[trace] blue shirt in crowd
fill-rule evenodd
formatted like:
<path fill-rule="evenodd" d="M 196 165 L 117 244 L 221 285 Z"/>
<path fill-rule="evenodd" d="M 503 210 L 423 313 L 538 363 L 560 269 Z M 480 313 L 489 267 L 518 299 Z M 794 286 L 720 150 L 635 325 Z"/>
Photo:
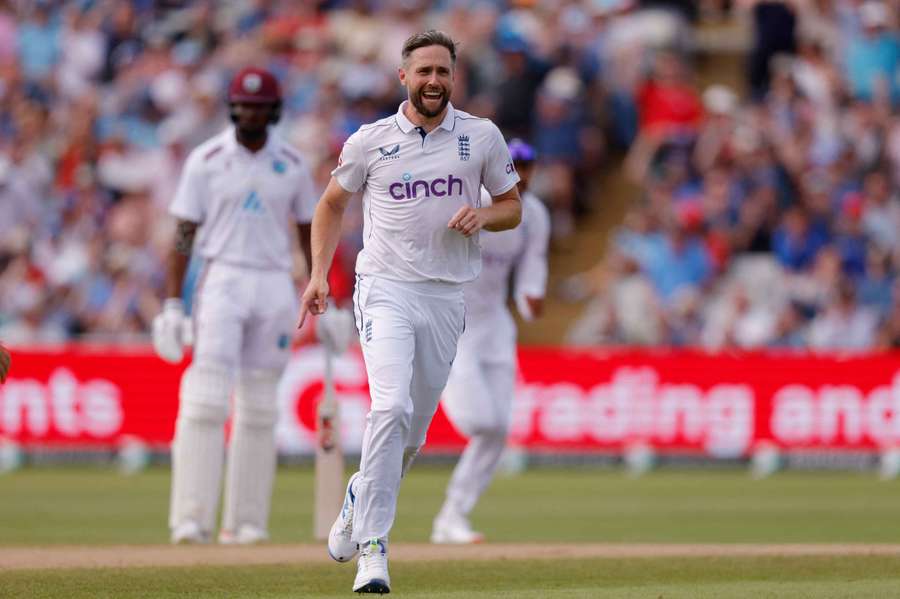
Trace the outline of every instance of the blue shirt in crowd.
<path fill-rule="evenodd" d="M 886 33 L 874 38 L 860 36 L 850 41 L 847 50 L 845 68 L 845 74 L 854 97 L 864 100 L 872 100 L 876 89 L 876 82 L 880 79 L 884 79 L 887 84 L 893 102 L 900 100 L 900 87 L 897 80 L 897 74 L 900 67 L 900 45 L 896 36 Z"/>

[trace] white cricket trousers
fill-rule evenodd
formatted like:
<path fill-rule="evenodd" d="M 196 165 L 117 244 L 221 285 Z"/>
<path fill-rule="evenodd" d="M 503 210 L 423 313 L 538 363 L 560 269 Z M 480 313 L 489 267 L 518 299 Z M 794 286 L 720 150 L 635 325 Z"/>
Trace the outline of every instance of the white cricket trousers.
<path fill-rule="evenodd" d="M 277 384 L 290 356 L 290 343 L 298 311 L 298 299 L 290 272 L 249 269 L 214 261 L 208 265 L 199 286 L 194 307 L 195 341 L 193 361 L 181 380 L 180 403 L 172 454 L 173 473 L 170 512 L 170 527 L 174 529 L 188 521 L 195 522 L 206 536 L 211 534 L 217 513 L 225 453 L 224 426 L 231 409 L 231 398 L 234 393 L 234 415 L 228 457 L 222 528 L 231 533 L 246 525 L 265 531 L 267 527 L 276 460 L 275 429 L 277 418 Z"/>
<path fill-rule="evenodd" d="M 422 282 L 401 282 L 361 274 L 357 279 L 354 299 L 356 320 L 367 371 L 371 400 L 363 440 L 354 514 L 353 540 L 359 542 L 373 538 L 386 539 L 393 525 L 401 478 L 412 459 L 425 442 L 427 430 L 437 407 L 456 353 L 458 339 L 465 327 L 465 307 L 461 285 L 434 281 Z"/>
<path fill-rule="evenodd" d="M 282 372 L 291 356 L 290 346 L 299 310 L 299 298 L 291 275 L 288 271 L 264 270 L 236 266 L 212 260 L 206 267 L 198 285 L 193 310 L 195 335 L 193 363 L 210 363 L 224 367 L 231 372 L 257 370 Z"/>
<path fill-rule="evenodd" d="M 513 352 L 503 352 L 509 359 L 494 360 L 496 356 L 484 351 L 491 344 L 483 339 L 483 335 L 470 335 L 468 330 L 460 341 L 458 357 L 453 366 L 443 397 L 444 411 L 451 423 L 468 438 L 468 442 L 451 477 L 441 515 L 451 516 L 455 515 L 468 516 L 492 480 L 506 444 L 511 416 L 517 366 Z M 495 326 L 494 336 L 500 336 L 503 327 Z M 489 322 L 483 322 L 481 334 L 489 326 Z M 514 346 L 515 338 L 514 332 L 510 337 Z"/>

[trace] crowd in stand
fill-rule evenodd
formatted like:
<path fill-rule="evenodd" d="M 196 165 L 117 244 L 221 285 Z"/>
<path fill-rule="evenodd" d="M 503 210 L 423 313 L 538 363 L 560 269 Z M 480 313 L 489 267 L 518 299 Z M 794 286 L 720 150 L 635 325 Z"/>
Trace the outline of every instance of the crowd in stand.
<path fill-rule="evenodd" d="M 584 203 L 585 177 L 597 168 L 604 148 L 600 127 L 606 31 L 619 14 L 637 10 L 636 2 L 617 0 L 573 2 L 450 0 L 435 3 L 422 0 L 166 0 L 0 0 L 0 339 L 15 344 L 91 339 L 115 342 L 145 338 L 149 323 L 159 309 L 165 256 L 172 242 L 173 222 L 165 215 L 184 159 L 194 146 L 228 125 L 224 91 L 232 74 L 248 64 L 266 67 L 278 75 L 284 90 L 284 112 L 277 129 L 309 160 L 320 186 L 325 184 L 344 140 L 361 124 L 395 112 L 402 97 L 396 74 L 402 42 L 412 33 L 433 27 L 448 31 L 462 44 L 453 104 L 476 114 L 493 118 L 507 134 L 532 140 L 543 160 L 534 185 L 553 211 L 556 243 L 564 244 Z M 360 241 L 358 217 L 348 229 L 341 252 L 343 273 L 349 272 Z M 337 276 L 335 292 L 349 294 L 350 278 Z"/>
<path fill-rule="evenodd" d="M 165 213 L 187 152 L 228 124 L 223 92 L 231 75 L 249 63 L 271 69 L 284 84 L 284 115 L 277 130 L 302 152 L 323 187 L 345 138 L 361 124 L 393 113 L 402 97 L 396 75 L 400 45 L 409 34 L 431 27 L 445 29 L 461 42 L 454 105 L 494 120 L 508 137 L 521 136 L 535 144 L 541 161 L 532 186 L 552 210 L 554 247 L 566 250 L 579 215 L 587 208 L 588 182 L 611 148 L 628 149 L 625 170 L 641 190 L 598 267 L 567 282 L 565 294 L 591 303 L 567 335 L 569 343 L 755 348 L 857 349 L 900 345 L 900 197 L 900 41 L 896 6 L 874 0 L 707 0 L 698 3 L 625 0 L 306 0 L 153 1 L 147 0 L 0 0 L 0 339 L 13 344 L 89 339 L 108 341 L 143 340 L 159 303 L 173 224 Z M 702 90 L 695 81 L 693 31 L 688 19 L 720 9 L 747 20 L 753 31 L 743 91 L 715 85 Z M 337 296 L 349 296 L 362 216 L 348 221 L 333 283 Z"/>
<path fill-rule="evenodd" d="M 753 27 L 753 42 L 747 65 L 746 94 L 716 84 L 701 91 L 691 79 L 690 55 L 669 49 L 655 53 L 653 70 L 633 88 L 640 121 L 625 167 L 642 192 L 610 242 L 606 258 L 596 268 L 567 282 L 569 297 L 591 297 L 590 307 L 569 332 L 569 341 L 578 344 L 674 345 L 715 349 L 802 348 L 849 351 L 900 346 L 900 202 L 900 44 L 896 5 L 870 0 L 732 1 L 732 11 L 742 11 Z"/>

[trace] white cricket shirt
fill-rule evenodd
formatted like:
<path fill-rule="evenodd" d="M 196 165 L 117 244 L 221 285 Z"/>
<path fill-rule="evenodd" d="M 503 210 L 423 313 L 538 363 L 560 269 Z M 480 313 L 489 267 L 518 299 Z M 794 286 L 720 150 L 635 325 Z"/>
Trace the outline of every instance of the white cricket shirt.
<path fill-rule="evenodd" d="M 311 222 L 317 198 L 309 168 L 296 150 L 270 132 L 266 145 L 254 154 L 237 142 L 234 126 L 230 127 L 191 151 L 184 167 L 175 197 L 169 211 L 178 218 L 201 224 L 194 249 L 205 258 L 235 265 L 270 270 L 291 270 L 290 229 L 297 223 Z"/>
<path fill-rule="evenodd" d="M 520 226 L 514 229 L 496 232 L 483 232 L 480 239 L 483 266 L 480 277 L 464 286 L 466 309 L 466 329 L 459 341 L 458 352 L 473 352 L 484 362 L 511 364 L 515 362 L 516 336 L 515 324 L 507 306 L 511 288 L 510 281 L 512 276 L 512 292 L 520 313 L 529 321 L 532 316 L 525 297 L 541 298 L 545 296 L 548 270 L 547 263 L 547 251 L 550 234 L 550 220 L 548 211 L 536 196 L 526 191 L 522 196 L 522 221 Z M 488 204 L 491 198 L 485 193 L 482 200 Z"/>
<path fill-rule="evenodd" d="M 481 268 L 481 257 L 477 234 L 467 238 L 446 225 L 462 205 L 480 206 L 480 191 L 482 184 L 492 196 L 500 195 L 514 186 L 519 180 L 502 134 L 492 122 L 455 109 L 449 103 L 444 121 L 426 136 L 403 114 L 404 102 L 395 115 L 363 126 L 346 141 L 337 168 L 331 173 L 345 190 L 353 192 L 363 189 L 364 230 L 363 235 L 364 246 L 357 259 L 356 272 L 401 281 L 438 281 L 464 283 L 477 277 Z"/>
<path fill-rule="evenodd" d="M 547 263 L 547 253 L 550 231 L 550 221 L 547 209 L 535 195 L 527 191 L 522 194 L 522 221 L 520 226 L 514 229 L 496 232 L 484 231 L 480 238 L 482 257 L 482 271 L 479 277 L 465 286 L 465 296 L 467 308 L 468 326 L 477 326 L 476 320 L 483 314 L 488 318 L 484 326 L 490 326 L 490 316 L 505 309 L 510 290 L 510 277 L 513 276 L 513 294 L 517 299 L 526 296 L 540 298 L 545 296 L 548 270 Z M 485 192 L 482 202 L 489 204 L 490 198 Z"/>

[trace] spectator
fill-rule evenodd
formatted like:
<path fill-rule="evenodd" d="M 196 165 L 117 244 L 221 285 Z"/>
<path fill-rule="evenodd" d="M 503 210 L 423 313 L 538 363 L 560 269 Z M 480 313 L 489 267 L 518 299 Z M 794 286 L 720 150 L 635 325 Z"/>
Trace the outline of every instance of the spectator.
<path fill-rule="evenodd" d="M 64 16 L 65 21 L 60 37 L 61 56 L 59 68 L 56 70 L 58 87 L 61 94 L 75 100 L 91 90 L 104 62 L 105 39 L 100 29 L 99 13 L 95 10 L 82 10 L 73 6 L 68 9 Z"/>
<path fill-rule="evenodd" d="M 897 80 L 898 68 L 900 64 L 900 43 L 895 32 L 890 30 L 891 16 L 888 8 L 882 1 L 868 0 L 859 8 L 859 20 L 863 29 L 848 40 L 844 70 L 851 92 L 856 99 L 896 103 L 900 98 L 900 85 Z"/>
<path fill-rule="evenodd" d="M 779 54 L 793 54 L 796 49 L 795 31 L 797 18 L 792 2 L 781 0 L 745 0 L 744 4 L 751 5 L 754 37 L 749 59 L 748 77 L 752 96 L 757 99 L 762 98 L 768 91 L 770 80 L 770 67 L 772 59 Z"/>
<path fill-rule="evenodd" d="M 60 57 L 60 34 L 59 23 L 51 17 L 49 2 L 35 2 L 26 20 L 19 28 L 18 47 L 19 58 L 23 73 L 26 79 L 35 83 L 46 83 L 58 61 Z"/>
<path fill-rule="evenodd" d="M 861 204 L 863 229 L 873 243 L 885 251 L 892 252 L 900 247 L 900 204 L 900 200 L 891 190 L 891 186 L 887 175 L 882 171 L 874 171 L 864 176 L 862 196 L 859 200 Z"/>
<path fill-rule="evenodd" d="M 719 323 L 709 319 L 707 329 L 703 331 L 703 346 L 714 349 L 729 348 L 756 349 L 773 343 L 779 333 L 776 312 L 766 305 L 753 303 L 746 289 L 739 285 L 732 290 Z"/>
<path fill-rule="evenodd" d="M 778 315 L 774 333 L 767 346 L 774 349 L 786 349 L 799 350 L 805 348 L 807 344 L 805 330 L 806 322 L 802 307 L 790 302 Z"/>
<path fill-rule="evenodd" d="M 512 136 L 528 139 L 532 139 L 532 127 L 534 120 L 534 110 L 537 91 L 547 71 L 546 67 L 530 56 L 527 41 L 510 32 L 498 41 L 503 74 L 502 79 L 495 92 L 497 98 L 496 115 L 496 124 Z"/>
<path fill-rule="evenodd" d="M 539 89 L 534 127 L 536 133 L 534 137 L 536 150 L 541 159 L 535 177 L 535 186 L 550 203 L 553 220 L 552 237 L 556 246 L 574 233 L 575 205 L 579 191 L 578 179 L 583 174 L 579 172 L 590 142 L 586 139 L 590 134 L 582 108 L 583 94 L 582 83 L 573 70 L 567 67 L 558 67 L 548 74 L 544 83 Z"/>
<path fill-rule="evenodd" d="M 128 2 L 116 3 L 108 20 L 106 38 L 105 59 L 101 79 L 108 83 L 113 82 L 122 71 L 139 57 L 145 44 L 138 31 L 138 21 L 133 4 Z"/>
<path fill-rule="evenodd" d="M 623 266 L 622 256 L 630 257 L 652 286 L 655 304 L 634 296 L 652 324 L 660 314 L 665 326 L 654 338 L 675 344 L 699 344 L 708 347 L 810 347 L 827 351 L 895 346 L 900 336 L 897 273 L 900 268 L 900 208 L 892 185 L 900 179 L 900 121 L 892 112 L 897 100 L 896 22 L 884 2 L 781 2 L 749 0 L 737 4 L 753 8 L 758 25 L 772 19 L 776 27 L 758 27 L 750 94 L 743 102 L 722 86 L 711 86 L 703 95 L 704 114 L 691 118 L 672 118 L 671 103 L 658 104 L 670 112 L 643 109 L 642 118 L 652 114 L 625 161 L 627 172 L 645 195 L 649 211 L 661 221 L 680 224 L 639 232 L 627 220 L 616 248 L 601 265 L 566 282 L 568 297 L 596 294 L 580 323 L 601 323 L 594 341 L 619 343 L 632 306 L 599 301 L 599 295 L 634 286 L 635 272 Z M 678 80 L 683 97 L 691 97 L 691 76 L 667 77 L 670 56 L 658 57 L 657 80 Z M 693 247 L 691 254 L 673 249 Z"/>
<path fill-rule="evenodd" d="M 896 278 L 890 271 L 890 255 L 873 246 L 869 249 L 866 259 L 865 273 L 859 279 L 857 284 L 859 304 L 871 308 L 884 316 L 890 312 L 893 301 L 893 292 Z"/>
<path fill-rule="evenodd" d="M 871 309 L 857 305 L 855 298 L 855 290 L 852 284 L 845 278 L 838 287 L 836 296 L 821 314 L 814 319 L 810 326 L 809 339 L 810 346 L 817 349 L 866 350 L 874 344 L 878 320 L 876 315 Z"/>
<path fill-rule="evenodd" d="M 18 49 L 18 26 L 9 0 L 0 0 L 0 64 L 9 64 L 16 61 Z"/>
<path fill-rule="evenodd" d="M 638 103 L 642 133 L 653 136 L 673 136 L 685 132 L 694 133 L 699 125 L 702 114 L 702 108 L 697 92 L 688 79 L 687 70 L 681 58 L 675 52 L 661 52 L 656 55 L 651 78 L 643 84 L 638 93 Z"/>
<path fill-rule="evenodd" d="M 828 241 L 821 229 L 814 228 L 809 214 L 803 207 L 795 206 L 785 212 L 780 225 L 774 232 L 772 240 L 773 251 L 783 266 L 793 270 L 801 270 L 811 265 L 817 253 Z"/>
<path fill-rule="evenodd" d="M 658 237 L 650 245 L 648 253 L 640 263 L 642 269 L 648 276 L 657 292 L 663 301 L 671 301 L 677 292 L 692 288 L 702 288 L 712 274 L 711 259 L 708 250 L 698 234 L 702 218 L 695 209 L 685 208 L 677 216 L 666 231 L 667 235 Z"/>

